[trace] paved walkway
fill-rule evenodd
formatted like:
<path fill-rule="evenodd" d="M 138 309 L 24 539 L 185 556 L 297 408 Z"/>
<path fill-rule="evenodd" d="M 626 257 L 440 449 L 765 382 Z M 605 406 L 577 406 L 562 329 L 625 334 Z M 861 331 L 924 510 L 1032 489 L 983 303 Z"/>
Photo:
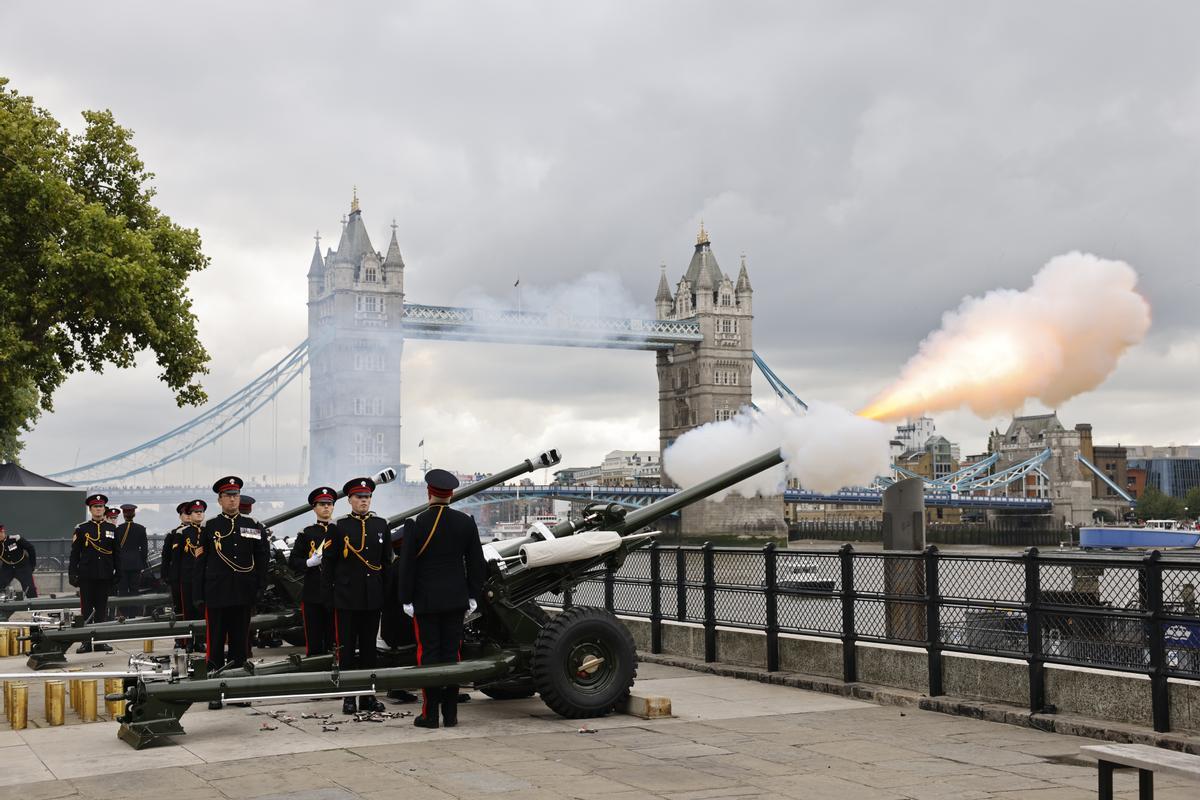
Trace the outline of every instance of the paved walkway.
<path fill-rule="evenodd" d="M 491 701 L 478 694 L 461 711 L 459 728 L 424 732 L 403 718 L 380 723 L 341 722 L 336 732 L 321 732 L 321 721 L 301 719 L 301 713 L 339 713 L 338 703 L 318 701 L 213 711 L 196 706 L 182 718 L 187 734 L 175 743 L 137 752 L 118 741 L 113 721 L 0 732 L 0 799 L 109 798 L 349 800 L 399 797 L 408 800 L 493 797 L 533 800 L 568 798 L 587 800 L 751 798 L 966 800 L 1095 798 L 1096 769 L 1078 758 L 1078 746 L 1092 741 L 923 711 L 877 706 L 827 695 L 643 664 L 638 691 L 670 696 L 677 718 L 649 722 L 622 715 L 574 723 L 551 714 L 539 700 Z M 1196 799 L 1197 787 L 1159 779 L 1157 798 Z M 1118 773 L 1120 797 L 1136 797 L 1134 777 Z M 19 671 L 20 659 L 0 659 L 0 672 Z M 263 711 L 280 711 L 294 718 L 292 722 L 271 720 Z M 85 667 L 99 660 L 89 656 L 71 656 Z M 40 720 L 40 706 L 30 699 L 31 719 Z M 123 657 L 114 653 L 103 660 L 114 667 Z M 278 729 L 260 730 L 265 720 Z"/>

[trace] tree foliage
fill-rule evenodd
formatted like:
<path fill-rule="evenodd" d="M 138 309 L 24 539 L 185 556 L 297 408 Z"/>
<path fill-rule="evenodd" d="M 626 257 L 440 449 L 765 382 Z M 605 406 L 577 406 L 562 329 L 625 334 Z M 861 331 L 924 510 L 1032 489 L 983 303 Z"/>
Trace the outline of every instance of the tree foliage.
<path fill-rule="evenodd" d="M 1184 515 L 1184 503 L 1177 498 L 1165 494 L 1155 487 L 1147 486 L 1142 494 L 1138 499 L 1135 510 L 1138 520 L 1157 519 L 1181 519 Z"/>
<path fill-rule="evenodd" d="M 196 377 L 207 372 L 208 355 L 199 340 L 185 281 L 208 264 L 197 230 L 180 227 L 153 205 L 152 173 L 147 172 L 132 142 L 132 132 L 118 125 L 109 111 L 84 111 L 84 131 L 73 135 L 30 98 L 8 88 L 8 80 L 0 76 L 0 459 L 15 460 L 21 448 L 20 435 L 31 428 L 42 411 L 51 411 L 53 395 L 70 374 L 84 370 L 101 371 L 107 366 L 131 367 L 139 351 L 153 350 L 162 380 L 171 388 L 179 405 L 203 403 L 206 397 Z"/>
<path fill-rule="evenodd" d="M 1186 515 L 1188 519 L 1196 519 L 1200 518 L 1200 486 L 1196 486 L 1188 491 L 1183 500 L 1183 504 L 1186 508 Z"/>

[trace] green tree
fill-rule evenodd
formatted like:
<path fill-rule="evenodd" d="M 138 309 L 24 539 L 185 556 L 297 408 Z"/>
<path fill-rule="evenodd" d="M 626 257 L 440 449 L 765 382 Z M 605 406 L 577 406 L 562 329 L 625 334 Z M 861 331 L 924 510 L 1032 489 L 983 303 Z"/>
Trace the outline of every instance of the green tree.
<path fill-rule="evenodd" d="M 1183 500 L 1183 504 L 1186 508 L 1186 515 L 1188 519 L 1194 520 L 1200 517 L 1200 486 L 1196 486 L 1188 491 Z"/>
<path fill-rule="evenodd" d="M 1138 520 L 1157 519 L 1178 519 L 1184 516 L 1184 503 L 1177 498 L 1166 495 L 1154 486 L 1147 486 L 1137 503 L 1135 512 Z"/>
<path fill-rule="evenodd" d="M 138 351 L 153 350 L 163 379 L 180 405 L 201 403 L 207 398 L 196 377 L 207 372 L 208 355 L 199 340 L 185 281 L 208 264 L 197 230 L 179 227 L 153 205 L 152 173 L 147 172 L 132 142 L 132 132 L 118 125 L 109 111 L 84 111 L 84 131 L 73 135 L 28 97 L 8 88 L 8 78 L 0 79 L 0 460 L 15 460 L 22 448 L 21 435 L 30 429 L 42 411 L 51 411 L 53 395 L 70 374 L 84 370 L 102 371 L 108 365 L 131 367 Z"/>

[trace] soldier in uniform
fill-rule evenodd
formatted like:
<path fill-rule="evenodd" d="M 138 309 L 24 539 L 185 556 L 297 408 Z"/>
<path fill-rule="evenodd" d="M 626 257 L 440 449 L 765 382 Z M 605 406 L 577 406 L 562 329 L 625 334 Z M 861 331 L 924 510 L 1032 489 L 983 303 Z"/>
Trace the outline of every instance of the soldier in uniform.
<path fill-rule="evenodd" d="M 196 563 L 198 559 L 201 534 L 208 503 L 200 498 L 185 502 L 184 528 L 181 532 L 181 551 L 178 580 L 184 619 L 188 620 L 201 618 L 203 614 L 202 605 L 196 593 L 195 585 Z M 205 652 L 206 646 L 204 639 L 193 639 L 189 649 L 194 652 Z"/>
<path fill-rule="evenodd" d="M 395 599 L 398 595 L 399 585 L 399 555 L 402 549 L 403 539 L 403 525 L 392 531 L 392 547 L 394 556 L 390 564 L 385 567 L 387 574 L 385 580 L 385 602 L 382 609 L 380 635 L 387 647 L 395 649 L 415 644 L 413 621 L 402 609 Z M 404 703 L 412 703 L 418 700 L 417 696 L 404 689 L 392 689 L 387 692 L 387 698 Z"/>
<path fill-rule="evenodd" d="M 226 476 L 213 484 L 222 513 L 207 521 L 201 530 L 194 568 L 194 588 L 197 601 L 205 604 L 207 664 L 211 671 L 228 665 L 239 668 L 247 658 L 251 611 L 257 596 L 265 584 L 270 556 L 258 522 L 238 512 L 240 490 L 244 483 L 238 476 Z M 212 701 L 209 708 L 221 708 L 220 701 Z"/>
<path fill-rule="evenodd" d="M 101 494 L 92 494 L 85 499 L 91 519 L 77 526 L 73 533 L 68 573 L 69 582 L 79 589 L 82 617 L 97 624 L 106 621 L 108 598 L 114 584 L 118 579 L 120 559 L 120 543 L 115 527 L 104 519 L 108 498 Z M 76 652 L 83 653 L 92 652 L 91 642 L 84 642 Z M 98 643 L 94 649 L 110 652 L 111 647 L 104 643 Z"/>
<path fill-rule="evenodd" d="M 392 556 L 390 533 L 386 521 L 369 511 L 375 483 L 371 478 L 361 477 L 347 482 L 343 488 L 351 506 L 351 513 L 341 518 L 331 527 L 323 549 L 322 578 L 326 596 L 331 597 L 334 610 L 334 640 L 339 666 L 343 669 L 375 668 L 381 608 L 383 604 L 385 571 Z M 383 705 L 374 695 L 362 695 L 359 700 L 359 710 L 382 711 Z M 343 703 L 343 713 L 352 714 L 355 710 L 354 697 L 346 697 Z"/>
<path fill-rule="evenodd" d="M 458 662 L 465 615 L 475 610 L 485 576 L 485 564 L 476 524 L 471 516 L 448 507 L 449 500 L 459 483 L 453 474 L 436 468 L 425 475 L 430 505 L 429 509 L 405 523 L 400 570 L 400 601 L 405 612 L 413 617 L 419 665 Z M 415 726 L 427 728 L 439 728 L 439 709 L 443 725 L 451 728 L 457 724 L 458 686 L 425 688 L 422 712 L 414 720 Z"/>
<path fill-rule="evenodd" d="M 321 570 L 325 542 L 330 536 L 337 491 L 331 487 L 320 486 L 308 494 L 308 501 L 315 511 L 316 521 L 297 534 L 288 561 L 290 567 L 303 577 L 301 608 L 307 655 L 317 655 L 331 653 L 333 644 L 333 613 L 323 593 Z"/>
<path fill-rule="evenodd" d="M 147 567 L 148 550 L 147 532 L 144 526 L 133 521 L 138 507 L 134 504 L 128 503 L 119 506 L 125 521 L 117 526 L 120 538 L 121 558 L 118 594 L 126 596 L 137 594 L 140 589 L 142 572 Z M 139 609 L 135 606 L 125 606 L 121 610 L 126 617 L 135 615 Z"/>
<path fill-rule="evenodd" d="M 188 500 L 177 505 L 176 510 L 179 520 L 179 524 L 165 535 L 160 560 L 160 577 L 162 581 L 168 588 L 172 597 L 172 605 L 176 613 L 182 616 L 183 612 L 183 602 L 181 588 L 179 581 L 183 550 L 183 530 L 188 526 Z"/>
<path fill-rule="evenodd" d="M 105 511 L 105 520 L 115 527 L 117 524 L 120 513 L 119 509 L 115 507 L 108 507 Z"/>
<path fill-rule="evenodd" d="M 20 583 L 25 597 L 35 599 L 38 595 L 33 576 L 36 565 L 36 551 L 32 544 L 17 534 L 7 534 L 4 525 L 0 523 L 0 591 L 5 590 L 14 578 Z"/>
<path fill-rule="evenodd" d="M 249 515 L 252 513 L 254 504 L 256 503 L 256 499 L 250 495 L 242 494 L 239 499 L 239 505 L 238 510 L 241 515 Z"/>

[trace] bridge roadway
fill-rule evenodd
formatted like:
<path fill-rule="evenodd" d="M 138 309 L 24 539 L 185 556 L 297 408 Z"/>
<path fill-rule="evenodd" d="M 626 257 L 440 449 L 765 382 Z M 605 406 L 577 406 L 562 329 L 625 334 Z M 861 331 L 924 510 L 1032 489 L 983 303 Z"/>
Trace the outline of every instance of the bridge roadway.
<path fill-rule="evenodd" d="M 463 502 L 463 506 L 481 505 L 524 498 L 541 498 L 585 502 L 614 502 L 627 507 L 640 507 L 672 494 L 677 489 L 658 487 L 610 487 L 548 484 L 528 486 L 506 485 L 495 487 Z M 1034 513 L 1044 513 L 1052 510 L 1049 499 L 1014 497 L 964 495 L 943 491 L 926 492 L 926 506 Z M 143 504 L 174 504 L 190 497 L 207 497 L 212 493 L 210 487 L 137 487 L 128 489 L 113 487 L 94 489 L 106 493 L 116 501 Z M 823 504 L 864 506 L 881 504 L 882 491 L 863 489 L 845 490 L 833 493 L 821 493 L 800 489 L 786 489 L 783 501 L 794 504 Z M 303 502 L 308 490 L 306 486 L 247 486 L 244 491 L 260 503 L 256 515 L 261 518 Z M 415 482 L 389 484 L 384 490 L 391 496 L 422 496 L 425 484 Z"/>

